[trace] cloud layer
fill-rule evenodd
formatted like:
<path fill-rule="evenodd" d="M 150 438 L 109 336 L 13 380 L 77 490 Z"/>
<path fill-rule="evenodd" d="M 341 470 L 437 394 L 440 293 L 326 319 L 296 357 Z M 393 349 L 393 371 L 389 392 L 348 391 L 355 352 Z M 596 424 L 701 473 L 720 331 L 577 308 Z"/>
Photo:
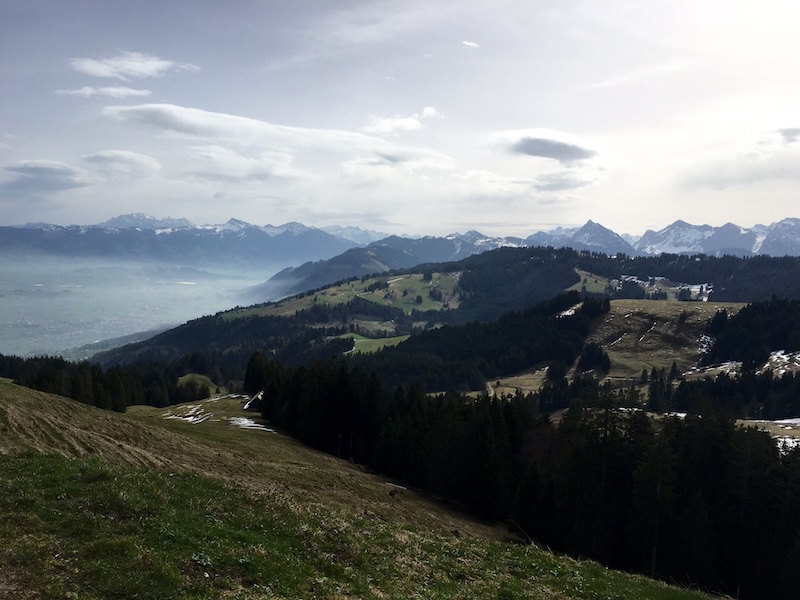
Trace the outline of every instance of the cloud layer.
<path fill-rule="evenodd" d="M 79 96 L 87 98 L 97 97 L 101 97 L 119 99 L 131 97 L 146 97 L 151 95 L 152 91 L 144 89 L 137 89 L 121 86 L 98 87 L 90 86 L 84 86 L 80 88 L 72 90 L 56 90 L 57 95 L 66 95 Z"/>
<path fill-rule="evenodd" d="M 12 174 L 12 179 L 0 182 L 0 196 L 7 198 L 27 198 L 33 196 L 85 187 L 89 182 L 83 172 L 59 161 L 47 160 L 27 160 L 7 165 L 2 169 Z"/>
<path fill-rule="evenodd" d="M 76 71 L 93 77 L 104 78 L 114 78 L 126 81 L 133 79 L 156 77 L 161 77 L 170 72 L 183 71 L 198 71 L 199 67 L 189 64 L 185 64 L 163 59 L 153 55 L 136 52 L 124 51 L 117 56 L 103 59 L 83 58 L 74 58 L 69 61 L 70 66 Z"/>

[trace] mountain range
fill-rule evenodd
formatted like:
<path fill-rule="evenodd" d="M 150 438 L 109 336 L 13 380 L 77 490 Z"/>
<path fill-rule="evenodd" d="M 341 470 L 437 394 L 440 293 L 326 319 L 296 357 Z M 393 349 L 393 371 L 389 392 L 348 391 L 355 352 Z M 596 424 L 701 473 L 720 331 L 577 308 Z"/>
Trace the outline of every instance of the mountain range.
<path fill-rule="evenodd" d="M 230 267 L 261 267 L 274 271 L 284 267 L 322 258 L 330 258 L 358 245 L 346 237 L 333 235 L 322 230 L 297 223 L 289 223 L 279 226 L 257 226 L 234 218 L 221 225 L 197 226 L 185 219 L 157 219 L 140 214 L 120 216 L 97 225 L 79 226 L 62 226 L 38 223 L 17 227 L 0 227 L 0 251 L 4 256 L 25 255 L 55 255 L 63 257 L 115 259 L 159 262 L 197 267 L 215 265 Z"/>
<path fill-rule="evenodd" d="M 251 290 L 249 298 L 257 301 L 270 300 L 322 286 L 341 279 L 414 266 L 423 263 L 452 261 L 499 247 L 551 246 L 616 255 L 638 256 L 675 254 L 800 256 L 800 218 L 787 218 L 771 224 L 746 228 L 730 223 L 721 226 L 695 225 L 679 220 L 657 231 L 649 230 L 639 237 L 615 232 L 591 220 L 580 227 L 540 231 L 525 237 L 492 237 L 473 230 L 441 237 L 403 237 L 352 227 L 335 226 L 316 228 L 294 222 L 261 226 L 234 219 L 223 224 L 198 226 L 183 218 L 158 219 L 139 213 L 119 216 L 96 225 L 62 226 L 40 223 L 0 228 L 0 251 L 6 256 L 41 253 L 63 256 L 133 259 L 188 265 L 268 266 L 274 270 L 283 269 L 262 285 Z"/>
<path fill-rule="evenodd" d="M 750 256 L 758 254 L 783 255 L 800 255 L 800 219 L 786 219 L 769 226 L 759 226 L 749 229 L 730 224 L 719 227 L 692 225 L 680 220 L 659 231 L 648 230 L 642 237 L 624 237 L 591 220 L 579 228 L 560 228 L 547 232 L 537 232 L 523 239 L 514 237 L 496 238 L 486 236 L 476 231 L 452 234 L 444 238 L 426 237 L 413 240 L 392 236 L 363 247 L 353 248 L 333 258 L 286 268 L 264 283 L 249 290 L 245 298 L 257 302 L 272 300 L 318 288 L 348 278 L 412 267 L 420 264 L 454 261 L 475 254 L 502 247 L 546 246 L 615 255 L 641 256 L 667 254 L 692 254 Z"/>

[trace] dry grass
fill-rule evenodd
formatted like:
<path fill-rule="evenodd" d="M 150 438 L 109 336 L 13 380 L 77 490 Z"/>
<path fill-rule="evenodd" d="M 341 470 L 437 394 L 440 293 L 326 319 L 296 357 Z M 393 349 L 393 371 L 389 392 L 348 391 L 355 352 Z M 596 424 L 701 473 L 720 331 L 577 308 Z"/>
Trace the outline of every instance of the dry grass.
<path fill-rule="evenodd" d="M 745 304 L 739 303 L 690 302 L 640 300 L 613 300 L 611 304 L 611 310 L 596 327 L 586 341 L 599 343 L 608 354 L 611 361 L 611 370 L 608 376 L 612 381 L 623 382 L 638 379 L 644 369 L 649 373 L 652 368 L 669 370 L 674 361 L 682 373 L 697 363 L 700 357 L 700 340 L 707 322 L 719 310 L 726 309 L 730 315 L 738 312 Z M 680 318 L 685 313 L 685 319 Z"/>
<path fill-rule="evenodd" d="M 730 315 L 737 312 L 746 304 L 639 300 L 612 300 L 610 311 L 594 328 L 586 341 L 599 343 L 609 355 L 611 362 L 611 369 L 606 379 L 617 385 L 630 385 L 638 382 L 644 369 L 649 373 L 653 368 L 670 370 L 672 363 L 676 363 L 681 372 L 685 372 L 698 363 L 700 356 L 700 340 L 708 320 L 719 310 L 725 308 Z M 525 393 L 539 390 L 546 379 L 546 365 L 538 365 L 521 373 L 493 379 L 491 383 L 493 390 L 499 394 L 512 394 L 518 389 Z M 574 364 L 567 376 L 572 376 L 576 370 Z M 590 278 L 595 277 L 587 273 L 580 273 Z M 685 320 L 680 316 L 685 312 Z"/>
<path fill-rule="evenodd" d="M 505 529 L 478 523 L 413 491 L 394 486 L 343 461 L 312 451 L 277 433 L 236 428 L 229 419 L 253 415 L 242 410 L 242 399 L 230 397 L 163 409 L 132 407 L 128 416 L 103 411 L 4 382 L 0 386 L 0 456 L 0 504 L 11 518 L 0 520 L 0 598 L 54 598 L 163 597 L 264 599 L 271 598 L 479 598 L 687 600 L 706 596 L 611 570 L 594 563 L 556 556 L 536 546 L 504 543 Z M 211 415 L 198 424 L 165 417 L 198 416 Z M 25 454 L 25 450 L 67 456 L 70 460 Z"/>
<path fill-rule="evenodd" d="M 503 528 L 478 523 L 411 490 L 399 493 L 383 478 L 372 475 L 350 463 L 310 449 L 283 435 L 239 428 L 230 424 L 230 417 L 257 417 L 255 413 L 242 411 L 242 399 L 208 400 L 200 403 L 204 412 L 214 414 L 212 418 L 198 425 L 163 416 L 187 410 L 186 406 L 157 409 L 149 407 L 131 407 L 129 416 L 103 411 L 66 399 L 5 383 L 0 385 L 0 454 L 29 450 L 71 457 L 85 457 L 97 454 L 115 463 L 171 470 L 195 472 L 261 493 L 276 494 L 299 506 L 311 504 L 361 515 L 370 515 L 382 521 L 400 523 L 444 534 L 457 529 L 464 535 L 486 539 L 508 539 Z"/>
<path fill-rule="evenodd" d="M 587 271 L 576 269 L 575 271 L 580 278 L 580 281 L 568 288 L 567 291 L 573 290 L 578 291 L 582 291 L 585 285 L 585 291 L 589 293 L 605 293 L 610 279 L 597 275 L 593 274 Z"/>

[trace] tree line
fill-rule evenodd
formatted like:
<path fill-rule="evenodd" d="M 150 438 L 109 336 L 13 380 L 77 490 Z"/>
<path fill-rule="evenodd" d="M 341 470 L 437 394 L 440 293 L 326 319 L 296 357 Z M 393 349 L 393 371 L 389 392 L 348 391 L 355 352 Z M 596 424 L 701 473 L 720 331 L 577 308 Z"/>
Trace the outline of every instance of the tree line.
<path fill-rule="evenodd" d="M 460 325 L 446 325 L 419 333 L 399 344 L 371 354 L 355 356 L 351 359 L 354 365 L 368 372 L 375 372 L 388 385 L 417 384 L 427 391 L 440 391 L 450 389 L 483 390 L 489 378 L 516 373 L 541 362 L 556 362 L 562 365 L 571 365 L 581 352 L 592 321 L 609 310 L 609 301 L 583 297 L 577 292 L 569 292 L 525 310 L 508 312 L 495 321 L 487 323 L 475 321 Z M 576 306 L 580 306 L 574 313 L 555 316 Z"/>
<path fill-rule="evenodd" d="M 345 459 L 352 460 L 442 498 L 483 518 L 503 520 L 521 535 L 569 554 L 594 558 L 611 567 L 631 570 L 745 598 L 780 598 L 793 595 L 800 552 L 800 448 L 781 450 L 765 431 L 738 427 L 722 403 L 715 405 L 701 386 L 689 385 L 681 390 L 688 404 L 701 412 L 685 417 L 651 417 L 640 408 L 637 392 L 602 386 L 590 375 L 550 382 L 538 393 L 472 398 L 453 392 L 430 396 L 419 386 L 385 386 L 378 376 L 337 358 L 293 369 L 282 366 L 264 355 L 255 354 L 248 363 L 245 390 L 262 391 L 261 416 L 306 444 Z M 559 424 L 550 419 L 550 411 L 569 406 Z"/>
<path fill-rule="evenodd" d="M 76 363 L 57 357 L 38 357 L 25 359 L 17 357 L 0 355 L 0 376 L 13 379 L 15 383 L 37 390 L 70 398 L 98 408 L 123 412 L 128 406 L 142 404 L 159 407 L 188 402 L 210 397 L 212 390 L 193 381 L 179 382 L 181 376 L 191 373 L 198 373 L 220 378 L 225 376 L 201 353 L 193 353 L 174 363 L 143 362 L 124 366 L 116 366 L 106 369 L 87 361 Z"/>

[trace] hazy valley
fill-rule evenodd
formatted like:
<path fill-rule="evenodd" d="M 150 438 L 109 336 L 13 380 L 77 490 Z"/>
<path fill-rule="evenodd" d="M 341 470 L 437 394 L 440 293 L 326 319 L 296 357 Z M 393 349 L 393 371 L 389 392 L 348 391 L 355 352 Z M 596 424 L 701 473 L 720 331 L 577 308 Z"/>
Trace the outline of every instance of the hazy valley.
<path fill-rule="evenodd" d="M 227 309 L 238 304 L 243 290 L 262 281 L 271 272 L 258 270 L 236 272 L 221 270 L 206 271 L 202 269 L 119 259 L 81 258 L 67 259 L 49 256 L 38 256 L 31 258 L 2 258 L 0 266 L 0 353 L 22 355 L 59 353 L 95 342 L 175 326 L 187 320 Z"/>
<path fill-rule="evenodd" d="M 397 237 L 352 227 L 333 227 L 322 230 L 296 223 L 260 226 L 233 219 L 222 225 L 197 226 L 185 219 L 155 219 L 141 214 L 124 215 L 97 225 L 62 227 L 37 223 L 22 227 L 0 227 L 0 301 L 0 352 L 10 354 L 62 353 L 92 343 L 161 329 L 236 306 L 278 299 L 344 279 L 431 263 L 454 261 L 500 247 L 553 246 L 613 254 L 656 256 L 663 253 L 757 255 L 800 255 L 800 220 L 788 218 L 774 224 L 747 229 L 728 224 L 722 227 L 698 226 L 679 221 L 659 231 L 649 231 L 640 237 L 622 236 L 592 221 L 580 227 L 541 232 L 524 237 L 490 237 L 475 231 L 441 237 Z"/>

